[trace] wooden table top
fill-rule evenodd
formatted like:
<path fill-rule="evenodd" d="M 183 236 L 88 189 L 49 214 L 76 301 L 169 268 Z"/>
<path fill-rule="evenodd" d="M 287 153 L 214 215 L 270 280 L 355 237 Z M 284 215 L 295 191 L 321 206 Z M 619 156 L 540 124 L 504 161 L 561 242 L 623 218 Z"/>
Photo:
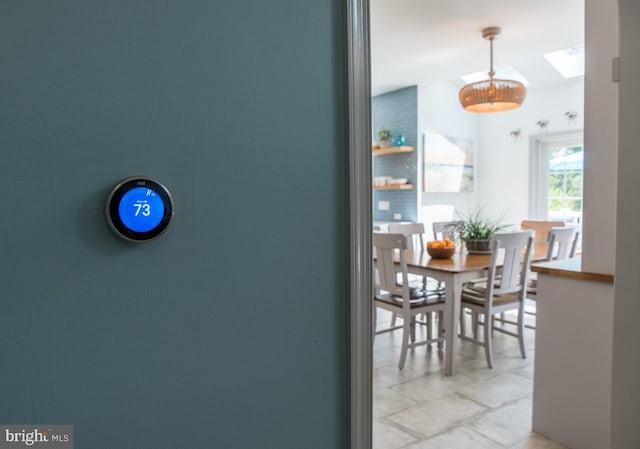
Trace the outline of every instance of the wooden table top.
<path fill-rule="evenodd" d="M 491 255 L 468 254 L 466 251 L 456 251 L 453 257 L 446 259 L 435 259 L 430 257 L 426 250 L 420 251 L 406 251 L 407 265 L 410 266 L 433 269 L 446 272 L 457 273 L 479 270 L 489 268 L 491 261 Z M 531 261 L 544 260 L 547 254 L 547 245 L 534 245 L 534 249 Z"/>

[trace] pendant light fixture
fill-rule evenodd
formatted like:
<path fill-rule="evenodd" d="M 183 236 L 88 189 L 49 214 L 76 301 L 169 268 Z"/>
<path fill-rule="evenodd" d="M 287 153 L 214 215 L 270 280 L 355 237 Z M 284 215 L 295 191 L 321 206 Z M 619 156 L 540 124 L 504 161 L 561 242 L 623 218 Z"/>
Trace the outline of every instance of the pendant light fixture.
<path fill-rule="evenodd" d="M 493 41 L 500 36 L 501 30 L 499 27 L 489 27 L 482 30 L 482 37 L 490 41 L 490 64 L 489 79 L 465 85 L 459 92 L 459 99 L 462 106 L 467 111 L 480 113 L 505 111 L 519 107 L 525 99 L 526 93 L 525 86 L 520 82 L 513 80 L 494 79 L 495 74 L 493 64 Z"/>

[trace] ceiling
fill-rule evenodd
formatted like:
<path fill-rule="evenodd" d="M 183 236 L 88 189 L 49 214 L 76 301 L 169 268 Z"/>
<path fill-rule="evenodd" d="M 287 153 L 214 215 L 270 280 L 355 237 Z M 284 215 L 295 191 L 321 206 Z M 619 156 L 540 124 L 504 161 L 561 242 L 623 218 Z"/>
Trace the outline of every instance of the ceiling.
<path fill-rule="evenodd" d="M 489 72 L 489 42 L 482 38 L 481 30 L 489 25 L 502 27 L 502 36 L 494 42 L 494 67 L 511 64 L 531 82 L 528 90 L 544 89 L 568 82 L 543 58 L 545 53 L 584 44 L 584 0 L 371 0 L 371 41 L 372 91 L 373 95 L 412 85 L 450 81 L 463 86 L 460 76 L 478 71 Z"/>

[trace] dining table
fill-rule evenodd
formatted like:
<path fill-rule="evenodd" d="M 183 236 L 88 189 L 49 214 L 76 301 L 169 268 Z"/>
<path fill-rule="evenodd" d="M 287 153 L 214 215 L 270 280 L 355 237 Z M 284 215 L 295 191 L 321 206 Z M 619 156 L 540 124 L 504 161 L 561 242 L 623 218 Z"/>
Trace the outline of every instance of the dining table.
<path fill-rule="evenodd" d="M 457 358 L 456 353 L 456 339 L 458 335 L 458 327 L 461 305 L 461 296 L 463 284 L 485 276 L 491 263 L 491 254 L 471 254 L 464 250 L 457 250 L 451 258 L 433 258 L 424 250 L 407 250 L 405 254 L 408 272 L 420 276 L 428 276 L 444 283 L 445 289 L 445 300 L 446 308 L 444 328 L 445 332 L 445 361 L 444 372 L 448 377 L 455 374 Z M 535 244 L 532 253 L 531 262 L 543 260 L 547 257 L 547 245 L 541 244 Z"/>

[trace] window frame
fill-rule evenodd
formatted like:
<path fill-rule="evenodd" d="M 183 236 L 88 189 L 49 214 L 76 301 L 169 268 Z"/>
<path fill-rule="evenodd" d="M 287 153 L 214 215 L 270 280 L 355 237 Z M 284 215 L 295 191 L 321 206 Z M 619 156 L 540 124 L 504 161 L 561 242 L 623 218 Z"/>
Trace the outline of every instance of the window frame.
<path fill-rule="evenodd" d="M 549 173 L 548 168 L 548 160 L 550 149 L 561 146 L 575 146 L 580 145 L 583 149 L 583 154 L 587 154 L 584 147 L 584 138 L 582 129 L 574 131 L 532 135 L 530 138 L 530 158 L 529 181 L 529 215 L 530 219 L 548 220 L 549 201 L 548 178 Z"/>

